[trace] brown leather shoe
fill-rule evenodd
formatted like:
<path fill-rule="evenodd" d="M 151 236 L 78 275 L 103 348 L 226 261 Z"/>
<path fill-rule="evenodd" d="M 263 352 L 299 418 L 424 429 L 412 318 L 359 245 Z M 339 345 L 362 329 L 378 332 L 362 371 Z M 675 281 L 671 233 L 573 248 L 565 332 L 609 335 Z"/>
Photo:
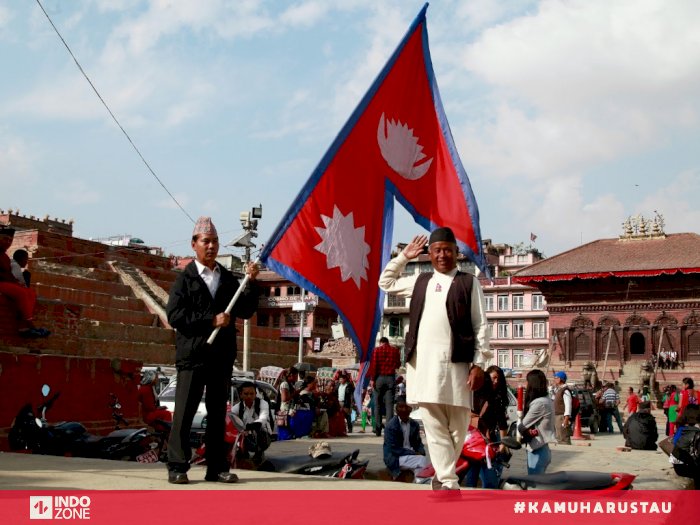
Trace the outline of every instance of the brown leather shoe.
<path fill-rule="evenodd" d="M 206 481 L 226 483 L 235 483 L 239 481 L 238 477 L 235 473 L 229 472 L 223 472 L 216 474 L 208 474 L 204 477 Z"/>

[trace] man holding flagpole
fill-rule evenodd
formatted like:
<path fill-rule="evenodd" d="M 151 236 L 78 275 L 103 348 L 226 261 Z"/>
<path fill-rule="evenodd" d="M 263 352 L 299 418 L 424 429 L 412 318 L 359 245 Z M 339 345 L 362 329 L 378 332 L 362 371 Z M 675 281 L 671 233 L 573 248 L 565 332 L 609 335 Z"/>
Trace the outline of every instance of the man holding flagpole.
<path fill-rule="evenodd" d="M 409 313 L 410 327 L 404 344 L 407 368 L 407 401 L 420 407 L 432 464 L 435 470 L 433 489 L 454 490 L 459 488 L 455 467 L 467 432 L 472 406 L 472 391 L 478 388 L 476 373 L 471 373 L 474 363 L 486 368 L 492 355 L 489 346 L 483 292 L 476 276 L 457 271 L 457 246 L 454 232 L 449 228 L 437 228 L 430 235 L 428 251 L 435 272 L 401 277 L 408 262 L 422 253 L 428 237 L 422 235 L 416 236 L 397 257 L 390 261 L 380 276 L 379 285 L 385 292 L 411 298 Z"/>
<path fill-rule="evenodd" d="M 260 289 L 254 281 L 259 271 L 257 265 L 249 262 L 246 271 L 249 283 L 229 314 L 225 309 L 238 290 L 239 284 L 235 276 L 216 261 L 219 245 L 217 230 L 209 217 L 200 217 L 194 227 L 191 244 L 196 259 L 188 264 L 172 286 L 167 307 L 168 321 L 176 331 L 176 356 L 177 378 L 174 414 L 168 449 L 168 482 L 176 484 L 185 484 L 189 482 L 187 475 L 191 456 L 190 433 L 193 419 L 206 387 L 207 425 L 205 435 L 207 471 L 205 481 L 232 483 L 238 481 L 237 476 L 229 471 L 225 441 L 225 416 L 232 371 L 237 351 L 235 317 L 247 319 L 253 316 L 257 307 Z M 219 329 L 218 335 L 211 344 L 207 340 L 215 329 Z"/>

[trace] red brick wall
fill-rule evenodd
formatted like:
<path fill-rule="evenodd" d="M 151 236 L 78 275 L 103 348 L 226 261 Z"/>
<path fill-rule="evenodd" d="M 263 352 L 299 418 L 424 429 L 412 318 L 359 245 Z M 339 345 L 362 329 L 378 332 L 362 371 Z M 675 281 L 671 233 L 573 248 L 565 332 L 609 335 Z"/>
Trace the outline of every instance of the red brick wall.
<path fill-rule="evenodd" d="M 142 365 L 139 361 L 102 358 L 84 358 L 54 355 L 19 354 L 7 352 L 0 352 L 0 409 L 0 450 L 8 450 L 7 436 L 14 417 L 24 404 L 31 403 L 35 409 L 42 401 L 41 390 L 42 384 L 49 384 L 53 393 L 60 392 L 60 397 L 46 415 L 48 422 L 79 421 L 89 429 L 101 433 L 112 431 L 114 424 L 108 404 L 110 393 L 116 393 L 121 403 L 124 416 L 133 426 L 138 426 L 138 413 L 136 370 Z"/>

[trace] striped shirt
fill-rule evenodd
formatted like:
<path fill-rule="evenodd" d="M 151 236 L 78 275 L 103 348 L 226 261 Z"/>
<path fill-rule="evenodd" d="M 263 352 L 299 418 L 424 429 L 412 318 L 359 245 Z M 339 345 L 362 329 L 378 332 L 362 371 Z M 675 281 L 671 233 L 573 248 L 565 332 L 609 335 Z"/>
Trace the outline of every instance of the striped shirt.
<path fill-rule="evenodd" d="M 603 403 L 605 407 L 610 408 L 618 405 L 620 400 L 619 396 L 614 388 L 608 388 L 603 392 L 602 397 Z"/>

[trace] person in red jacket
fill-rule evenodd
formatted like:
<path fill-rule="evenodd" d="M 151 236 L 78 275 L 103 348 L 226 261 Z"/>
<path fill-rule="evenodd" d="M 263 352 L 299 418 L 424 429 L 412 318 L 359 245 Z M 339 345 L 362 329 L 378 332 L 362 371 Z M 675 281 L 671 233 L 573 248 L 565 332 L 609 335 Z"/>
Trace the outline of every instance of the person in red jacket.
<path fill-rule="evenodd" d="M 158 404 L 155 389 L 155 385 L 158 379 L 158 375 L 156 371 L 151 370 L 143 371 L 141 382 L 138 391 L 138 399 L 141 406 L 142 414 L 142 418 L 145 423 L 152 426 L 154 421 L 158 420 L 168 422 L 172 422 L 172 413 L 165 407 Z"/>
<path fill-rule="evenodd" d="M 0 294 L 7 296 L 17 306 L 19 321 L 19 335 L 28 338 L 42 338 L 50 335 L 50 331 L 43 328 L 34 327 L 33 319 L 36 301 L 36 294 L 34 290 L 26 286 L 24 282 L 20 283 L 13 274 L 11 261 L 6 252 L 13 243 L 15 230 L 0 224 Z"/>

